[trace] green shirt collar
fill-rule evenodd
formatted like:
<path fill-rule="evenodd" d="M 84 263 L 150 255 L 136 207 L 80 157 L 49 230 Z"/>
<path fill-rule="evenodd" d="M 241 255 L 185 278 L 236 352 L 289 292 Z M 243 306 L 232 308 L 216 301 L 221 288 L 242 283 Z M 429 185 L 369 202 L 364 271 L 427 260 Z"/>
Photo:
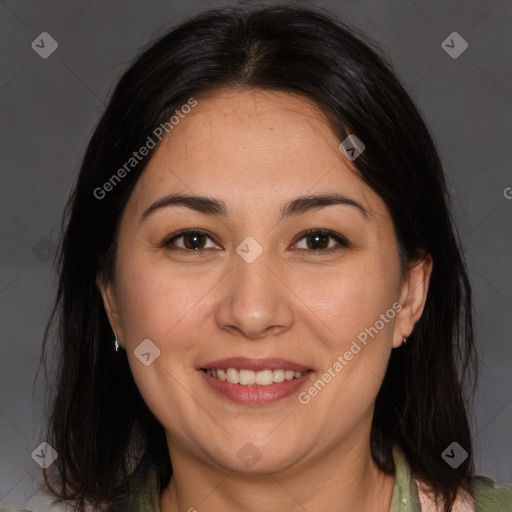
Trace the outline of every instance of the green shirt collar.
<path fill-rule="evenodd" d="M 116 509 L 120 512 L 160 512 L 159 506 L 160 496 L 157 473 L 154 467 L 146 463 L 141 465 L 134 476 L 132 489 L 134 489 Z M 395 481 L 390 508 L 389 512 L 421 512 L 415 481 L 405 455 L 396 444 L 392 451 L 395 465 Z M 475 508 L 469 507 L 464 510 L 476 510 L 476 512 L 512 512 L 512 486 L 498 484 L 489 478 L 481 476 L 474 476 L 471 482 L 472 491 L 475 497 Z"/>
<path fill-rule="evenodd" d="M 395 464 L 395 481 L 391 503 L 390 512 L 420 512 L 420 506 L 416 488 L 409 465 L 401 449 L 396 444 L 393 449 L 393 456 Z"/>
<path fill-rule="evenodd" d="M 393 450 L 393 456 L 395 464 L 395 481 L 391 503 L 390 512 L 420 512 L 420 508 L 415 485 L 410 470 L 409 466 L 401 449 L 396 446 Z M 160 512 L 159 505 L 160 495 L 157 474 L 154 468 L 149 467 L 142 478 L 138 479 L 138 483 L 129 499 L 128 507 L 124 508 L 127 512 Z"/>

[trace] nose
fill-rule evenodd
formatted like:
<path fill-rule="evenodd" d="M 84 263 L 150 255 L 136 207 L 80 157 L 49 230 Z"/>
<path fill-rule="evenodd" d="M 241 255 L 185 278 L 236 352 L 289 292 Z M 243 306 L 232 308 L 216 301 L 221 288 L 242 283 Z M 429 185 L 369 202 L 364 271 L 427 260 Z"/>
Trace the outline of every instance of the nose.
<path fill-rule="evenodd" d="M 216 319 L 218 327 L 232 334 L 255 340 L 263 339 L 270 335 L 275 336 L 289 330 L 293 324 L 294 314 L 291 299 L 292 294 L 283 281 L 277 277 L 279 273 L 267 255 L 268 251 L 264 250 L 258 258 L 250 264 L 242 258 L 236 255 L 233 269 L 226 277 L 224 289 L 216 309 Z"/>

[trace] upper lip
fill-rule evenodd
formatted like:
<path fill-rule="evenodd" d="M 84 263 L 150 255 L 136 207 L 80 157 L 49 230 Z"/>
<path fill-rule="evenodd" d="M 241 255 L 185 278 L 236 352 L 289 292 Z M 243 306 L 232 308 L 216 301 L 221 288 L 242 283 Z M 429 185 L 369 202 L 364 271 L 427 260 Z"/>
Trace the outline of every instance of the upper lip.
<path fill-rule="evenodd" d="M 302 372 L 308 371 L 310 368 L 295 362 L 278 358 L 268 358 L 254 359 L 243 357 L 233 357 L 214 361 L 200 366 L 200 369 L 225 369 L 229 368 L 242 369 L 246 369 L 254 371 L 259 371 L 267 369 L 272 370 L 278 369 L 299 371 Z"/>

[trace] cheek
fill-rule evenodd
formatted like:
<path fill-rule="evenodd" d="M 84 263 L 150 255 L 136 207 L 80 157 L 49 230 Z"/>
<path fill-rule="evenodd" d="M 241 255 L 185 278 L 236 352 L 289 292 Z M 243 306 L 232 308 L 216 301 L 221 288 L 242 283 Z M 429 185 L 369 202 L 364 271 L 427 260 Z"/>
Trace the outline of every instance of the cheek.
<path fill-rule="evenodd" d="M 179 342 L 188 338 L 185 331 L 192 330 L 201 307 L 201 299 L 211 287 L 210 279 L 197 277 L 191 278 L 160 271 L 157 265 L 148 265 L 144 267 L 134 266 L 121 273 L 119 290 L 120 302 L 120 309 L 127 345 L 133 348 L 144 339 L 148 338 L 153 340 L 158 345 L 168 344 L 172 341 L 173 351 L 179 350 L 187 344 Z"/>
<path fill-rule="evenodd" d="M 322 273 L 305 275 L 297 280 L 295 286 L 300 292 L 300 298 L 304 305 L 304 311 L 309 310 L 314 314 L 310 316 L 314 322 L 316 318 L 316 329 L 325 333 L 323 338 L 329 345 L 331 350 L 342 350 L 368 328 L 374 325 L 392 306 L 396 300 L 396 292 L 399 279 L 398 269 L 394 270 L 395 264 L 391 265 L 382 257 L 370 257 L 353 261 L 345 266 Z M 387 333 L 391 329 L 393 322 L 389 320 L 383 327 L 379 321 L 379 330 Z M 386 320 L 390 319 L 391 315 L 387 315 Z"/>
<path fill-rule="evenodd" d="M 197 279 L 187 278 L 179 274 L 166 272 L 154 261 L 149 264 L 137 262 L 135 257 L 125 268 L 119 268 L 117 289 L 126 350 L 131 370 L 136 383 L 146 403 L 161 423 L 177 431 L 183 428 L 179 420 L 171 415 L 171 411 L 185 410 L 190 397 L 183 384 L 193 371 L 189 362 L 195 358 L 194 353 L 200 350 L 198 340 L 202 323 L 199 317 L 201 313 L 202 298 L 213 285 L 212 280 L 206 277 Z M 139 357 L 141 344 L 149 339 L 160 351 L 154 360 L 151 344 L 145 351 L 149 351 L 152 363 L 145 365 Z"/>
<path fill-rule="evenodd" d="M 299 398 L 301 404 L 307 404 L 314 411 L 330 410 L 334 419 L 326 428 L 325 432 L 335 436 L 356 426 L 357 422 L 370 412 L 385 374 L 392 347 L 393 328 L 396 316 L 396 291 L 400 273 L 381 258 L 368 258 L 365 263 L 361 260 L 321 280 L 315 279 L 315 283 L 303 279 L 304 302 L 313 308 L 316 319 L 316 343 L 322 342 L 325 353 L 324 364 L 316 379 Z"/>

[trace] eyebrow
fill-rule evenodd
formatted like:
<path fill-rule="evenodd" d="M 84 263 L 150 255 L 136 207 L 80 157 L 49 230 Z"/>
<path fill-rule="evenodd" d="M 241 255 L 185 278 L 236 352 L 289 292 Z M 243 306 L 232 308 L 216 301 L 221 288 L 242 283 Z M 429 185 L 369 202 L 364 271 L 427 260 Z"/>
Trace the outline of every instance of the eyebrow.
<path fill-rule="evenodd" d="M 194 195 L 172 194 L 163 197 L 151 204 L 144 212 L 141 218 L 141 222 L 149 216 L 159 210 L 171 207 L 184 207 L 198 212 L 202 214 L 223 217 L 229 216 L 229 209 L 224 201 L 210 197 Z M 339 194 L 324 194 L 320 195 L 311 195 L 298 197 L 288 202 L 281 208 L 279 221 L 291 216 L 303 214 L 307 212 L 333 205 L 344 205 L 352 207 L 356 209 L 367 219 L 369 212 L 357 201 L 349 197 Z"/>

